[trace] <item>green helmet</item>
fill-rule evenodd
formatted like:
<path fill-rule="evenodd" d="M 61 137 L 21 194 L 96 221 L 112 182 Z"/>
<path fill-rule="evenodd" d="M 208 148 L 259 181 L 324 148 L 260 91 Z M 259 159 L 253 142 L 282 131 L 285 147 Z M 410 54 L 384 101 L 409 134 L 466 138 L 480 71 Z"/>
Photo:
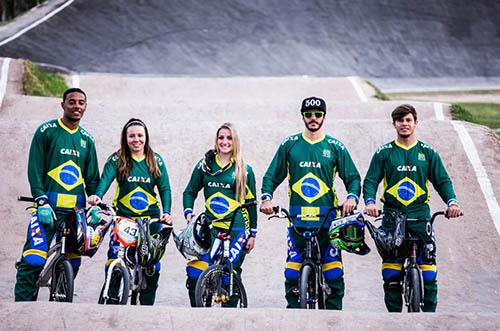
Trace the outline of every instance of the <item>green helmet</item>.
<path fill-rule="evenodd" d="M 360 255 L 364 255 L 370 252 L 370 248 L 366 244 L 364 240 L 364 219 L 362 213 L 357 213 L 352 215 L 334 220 L 331 224 L 328 232 L 330 243 L 335 248 Z"/>

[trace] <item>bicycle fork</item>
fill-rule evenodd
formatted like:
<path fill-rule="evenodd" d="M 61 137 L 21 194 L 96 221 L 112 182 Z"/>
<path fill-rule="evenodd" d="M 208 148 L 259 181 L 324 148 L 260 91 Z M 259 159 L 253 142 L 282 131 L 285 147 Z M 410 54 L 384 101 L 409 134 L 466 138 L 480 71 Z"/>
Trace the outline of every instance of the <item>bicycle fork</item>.
<path fill-rule="evenodd" d="M 227 303 L 233 294 L 233 267 L 231 262 L 230 264 L 230 255 L 229 257 L 230 251 L 229 249 L 230 245 L 230 240 L 223 240 L 223 261 L 226 262 L 222 264 L 227 268 L 229 274 L 229 290 L 226 296 L 222 289 L 224 280 L 223 275 L 218 279 L 217 284 L 217 293 L 216 298 L 213 300 L 218 303 Z"/>
<path fill-rule="evenodd" d="M 411 242 L 411 248 L 409 254 L 409 262 L 407 266 L 405 266 L 405 284 L 404 295 L 406 306 L 410 306 L 410 285 L 411 287 L 410 281 L 410 277 L 409 273 L 411 269 L 416 269 L 419 277 L 420 305 L 424 304 L 423 303 L 424 297 L 424 288 L 423 277 L 421 269 L 417 262 L 417 245 L 415 242 Z"/>

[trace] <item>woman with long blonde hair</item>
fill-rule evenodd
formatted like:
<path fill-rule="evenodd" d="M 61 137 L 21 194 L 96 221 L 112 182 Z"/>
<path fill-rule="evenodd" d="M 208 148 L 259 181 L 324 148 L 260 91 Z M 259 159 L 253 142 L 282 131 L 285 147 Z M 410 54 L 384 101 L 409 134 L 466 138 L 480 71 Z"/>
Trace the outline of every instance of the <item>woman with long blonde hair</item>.
<path fill-rule="evenodd" d="M 218 128 L 215 138 L 215 148 L 208 151 L 203 159 L 198 162 L 194 169 L 190 180 L 183 194 L 184 215 L 188 223 L 193 219 L 193 206 L 199 191 L 203 189 L 206 209 L 205 213 L 212 226 L 212 244 L 215 236 L 220 230 L 229 228 L 228 220 L 236 208 L 241 204 L 255 200 L 256 193 L 255 186 L 255 176 L 251 167 L 244 162 L 241 152 L 240 138 L 234 125 L 230 123 L 224 123 Z M 234 220 L 234 224 L 230 233 L 231 237 L 230 250 L 234 258 L 232 262 L 234 270 L 240 275 L 242 270 L 241 266 L 246 254 L 254 248 L 257 225 L 257 214 L 256 205 L 248 208 L 238 210 Z M 198 260 L 189 262 L 186 269 L 188 279 L 187 283 L 191 305 L 195 307 L 195 299 L 194 295 L 196 283 L 202 271 L 211 264 L 209 254 L 205 254 Z"/>

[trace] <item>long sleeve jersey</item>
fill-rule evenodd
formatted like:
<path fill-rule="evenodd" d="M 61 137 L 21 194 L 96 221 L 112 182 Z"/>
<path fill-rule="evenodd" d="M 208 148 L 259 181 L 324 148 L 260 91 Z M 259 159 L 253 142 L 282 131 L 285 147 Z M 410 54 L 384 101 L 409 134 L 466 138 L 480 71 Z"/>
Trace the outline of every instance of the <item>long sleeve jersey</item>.
<path fill-rule="evenodd" d="M 430 197 L 428 184 L 429 180 L 446 204 L 456 200 L 456 196 L 449 176 L 437 151 L 427 144 L 418 140 L 408 148 L 394 140 L 379 147 L 373 156 L 363 185 L 363 196 L 366 204 L 375 202 L 378 184 L 384 179 L 384 187 L 381 199 L 385 208 L 400 210 L 408 213 L 410 218 L 427 219 L 431 216 L 428 204 Z"/>
<path fill-rule="evenodd" d="M 117 181 L 117 186 L 115 196 L 113 202 L 113 206 L 117 208 L 117 214 L 122 216 L 129 217 L 147 216 L 156 218 L 160 217 L 160 199 L 163 213 L 170 213 L 171 209 L 171 191 L 168 173 L 163 159 L 159 154 L 155 153 L 156 161 L 161 174 L 157 179 L 151 174 L 147 165 L 145 157 L 138 159 L 132 156 L 132 164 L 131 171 L 125 179 L 119 180 L 117 176 L 118 172 L 118 155 L 115 153 L 108 158 L 104 167 L 102 177 L 97 189 L 96 195 L 102 198 L 115 178 Z M 157 186 L 158 194 L 154 191 Z"/>
<path fill-rule="evenodd" d="M 77 207 L 81 208 L 85 207 L 85 194 L 90 195 L 94 194 L 99 180 L 99 171 L 94 139 L 82 126 L 72 130 L 64 125 L 61 119 L 56 119 L 45 122 L 37 128 L 33 137 L 29 153 L 28 168 L 28 179 L 30 184 L 32 196 L 36 198 L 44 195 L 48 197 L 49 203 L 53 208 L 62 209 Z"/>
<path fill-rule="evenodd" d="M 287 137 L 279 147 L 263 179 L 262 191 L 263 197 L 270 196 L 288 175 L 290 206 L 289 210 L 292 215 L 320 215 L 325 213 L 330 207 L 338 205 L 338 200 L 334 184 L 337 172 L 342 180 L 348 193 L 348 198 L 352 197 L 357 200 L 361 190 L 359 173 L 345 145 L 331 136 L 325 135 L 323 139 L 315 141 L 310 141 L 303 134 L 299 133 Z M 308 228 L 319 228 L 321 217 L 315 216 L 294 219 L 296 226 Z M 325 227 L 329 226 L 330 221 L 325 221 Z"/>
<path fill-rule="evenodd" d="M 233 212 L 241 203 L 255 200 L 256 191 L 255 182 L 255 176 L 252 167 L 247 164 L 246 166 L 247 176 L 244 201 L 237 201 L 236 194 L 235 168 L 233 163 L 223 171 L 219 172 L 223 168 L 218 159 L 218 154 L 215 159 L 209 165 L 212 170 L 213 175 L 206 172 L 202 169 L 202 160 L 198 162 L 193 171 L 190 179 L 183 193 L 183 204 L 185 213 L 192 212 L 195 200 L 199 191 L 203 189 L 207 217 L 212 221 L 212 226 L 228 230 L 230 218 Z M 246 230 L 250 231 L 252 235 L 256 235 L 257 229 L 257 206 L 251 206 L 251 207 L 238 210 L 234 221 L 233 230 Z"/>

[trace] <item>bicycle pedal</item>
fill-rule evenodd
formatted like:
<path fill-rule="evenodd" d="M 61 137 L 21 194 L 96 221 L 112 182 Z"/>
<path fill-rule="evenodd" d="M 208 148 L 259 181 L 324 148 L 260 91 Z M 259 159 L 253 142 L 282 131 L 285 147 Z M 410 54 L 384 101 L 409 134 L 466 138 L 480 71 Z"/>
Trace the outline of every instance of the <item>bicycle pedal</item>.
<path fill-rule="evenodd" d="M 216 296 L 214 300 L 217 303 L 227 303 L 229 301 L 229 297 L 226 295 L 219 295 L 221 296 Z"/>

